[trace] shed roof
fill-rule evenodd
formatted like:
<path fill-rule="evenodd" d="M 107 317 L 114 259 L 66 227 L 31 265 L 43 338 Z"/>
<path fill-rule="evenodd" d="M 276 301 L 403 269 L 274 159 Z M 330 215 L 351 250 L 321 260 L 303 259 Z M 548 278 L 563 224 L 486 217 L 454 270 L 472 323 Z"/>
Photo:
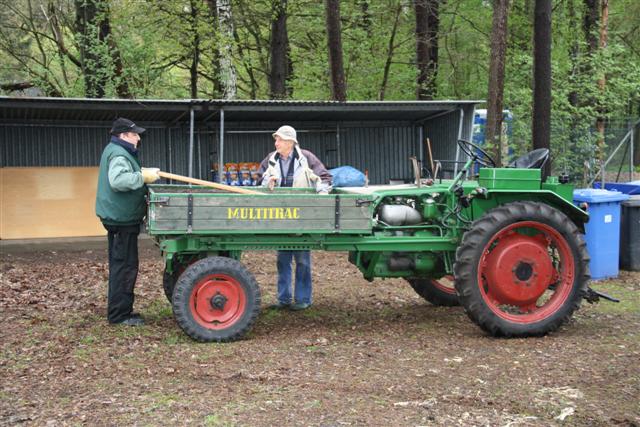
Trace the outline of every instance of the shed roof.
<path fill-rule="evenodd" d="M 110 121 L 119 116 L 125 116 L 135 121 L 146 122 L 157 122 L 169 125 L 188 122 L 190 109 L 193 109 L 196 122 L 209 121 L 219 121 L 220 111 L 224 110 L 225 121 L 240 122 L 298 121 L 393 121 L 414 122 L 424 120 L 438 114 L 477 104 L 484 101 L 468 100 L 408 101 L 350 101 L 346 102 L 328 101 L 256 100 L 216 100 L 212 99 L 160 100 L 99 99 L 32 97 L 12 97 L 0 96 L 0 123 L 41 122 L 55 121 L 84 122 L 99 122 Z"/>

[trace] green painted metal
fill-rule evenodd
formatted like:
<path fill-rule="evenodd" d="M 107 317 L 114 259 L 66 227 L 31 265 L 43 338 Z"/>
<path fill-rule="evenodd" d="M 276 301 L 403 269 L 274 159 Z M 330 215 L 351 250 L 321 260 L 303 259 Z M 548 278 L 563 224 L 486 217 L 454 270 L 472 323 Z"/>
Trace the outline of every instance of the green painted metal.
<path fill-rule="evenodd" d="M 494 189 L 509 190 L 527 191 L 531 190 L 535 191 L 540 189 L 541 181 L 541 169 L 535 169 L 499 168 L 482 168 L 479 172 L 479 185 L 490 190 Z"/>
<path fill-rule="evenodd" d="M 505 203 L 526 200 L 552 205 L 566 214 L 581 228 L 588 219 L 587 214 L 571 203 L 572 186 L 560 183 L 553 177 L 541 183 L 540 170 L 481 168 L 478 181 L 464 179 L 472 163 L 468 162 L 463 171 L 453 180 L 428 181 L 421 185 L 381 186 L 358 188 L 337 188 L 329 195 L 317 195 L 310 189 L 280 189 L 260 195 L 231 194 L 197 186 L 151 185 L 149 192 L 148 232 L 157 240 L 165 258 L 167 271 L 171 272 L 181 257 L 219 255 L 240 259 L 241 251 L 278 250 L 312 250 L 347 251 L 351 262 L 356 265 L 368 280 L 378 277 L 440 277 L 452 273 L 456 250 L 471 222 L 483 216 L 488 210 Z M 382 206 L 398 205 L 401 212 L 407 211 L 419 218 L 418 222 L 403 223 L 382 216 Z"/>

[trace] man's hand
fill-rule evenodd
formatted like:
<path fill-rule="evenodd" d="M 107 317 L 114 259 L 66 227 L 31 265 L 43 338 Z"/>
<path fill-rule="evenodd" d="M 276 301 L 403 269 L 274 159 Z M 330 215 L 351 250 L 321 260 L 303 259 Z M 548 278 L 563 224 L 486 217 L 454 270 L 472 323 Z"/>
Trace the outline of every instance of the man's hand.
<path fill-rule="evenodd" d="M 154 182 L 160 179 L 159 173 L 160 169 L 158 168 L 141 168 L 141 173 L 145 184 L 149 184 Z"/>
<path fill-rule="evenodd" d="M 268 187 L 270 191 L 273 191 L 276 184 L 277 178 L 278 177 L 273 176 L 269 178 L 269 180 Z"/>

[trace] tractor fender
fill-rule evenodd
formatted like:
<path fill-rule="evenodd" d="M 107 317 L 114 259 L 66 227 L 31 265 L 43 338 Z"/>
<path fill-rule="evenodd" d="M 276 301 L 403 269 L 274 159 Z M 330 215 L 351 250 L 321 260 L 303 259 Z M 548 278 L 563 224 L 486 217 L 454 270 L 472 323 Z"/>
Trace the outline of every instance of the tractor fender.
<path fill-rule="evenodd" d="M 497 205 L 514 201 L 529 200 L 544 203 L 554 207 L 562 212 L 569 217 L 572 221 L 580 230 L 583 234 L 585 231 L 585 225 L 589 219 L 589 214 L 584 210 L 552 191 L 546 190 L 541 190 L 522 192 L 517 192 L 506 190 L 489 190 L 485 197 L 490 200 L 494 199 Z"/>

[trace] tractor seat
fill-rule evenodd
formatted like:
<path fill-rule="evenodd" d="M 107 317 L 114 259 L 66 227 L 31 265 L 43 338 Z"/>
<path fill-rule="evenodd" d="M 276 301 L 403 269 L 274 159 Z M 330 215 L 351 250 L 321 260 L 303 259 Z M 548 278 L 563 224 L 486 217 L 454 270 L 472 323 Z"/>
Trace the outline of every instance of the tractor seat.
<path fill-rule="evenodd" d="M 509 163 L 508 167 L 513 168 L 536 169 L 536 168 L 541 169 L 547 161 L 549 157 L 549 150 L 546 148 L 540 148 L 529 152 L 519 157 L 510 163 Z"/>

